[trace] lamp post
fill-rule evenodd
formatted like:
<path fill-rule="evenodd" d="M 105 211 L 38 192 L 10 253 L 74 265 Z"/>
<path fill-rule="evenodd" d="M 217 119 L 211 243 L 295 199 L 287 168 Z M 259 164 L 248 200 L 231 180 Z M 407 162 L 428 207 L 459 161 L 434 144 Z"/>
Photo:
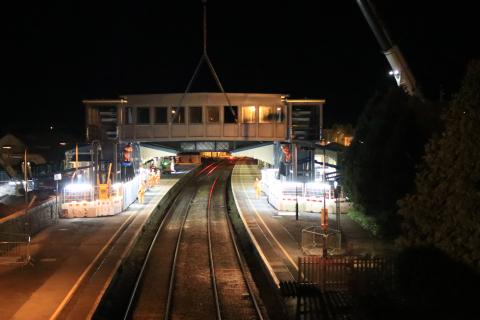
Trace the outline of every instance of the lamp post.
<path fill-rule="evenodd" d="M 24 187 L 25 197 L 25 204 L 29 203 L 28 202 L 28 176 L 27 153 L 27 148 L 25 148 L 24 155 L 24 177 L 25 183 Z"/>
<path fill-rule="evenodd" d="M 322 146 L 323 152 L 323 175 L 322 179 L 323 187 L 323 208 L 321 216 L 321 227 L 323 235 L 322 238 L 322 255 L 323 257 L 327 257 L 328 253 L 327 247 L 328 225 L 328 214 L 326 210 L 326 187 L 325 189 L 326 179 L 325 168 L 326 168 L 325 164 L 326 160 L 326 153 L 325 148 L 326 144 L 326 140 L 322 137 L 320 141 L 320 145 Z"/>
<path fill-rule="evenodd" d="M 298 221 L 299 216 L 298 203 L 298 188 L 297 184 L 295 184 L 296 198 L 295 210 L 296 214 L 296 220 Z"/>
<path fill-rule="evenodd" d="M 334 183 L 334 190 L 336 209 L 336 229 L 339 230 L 340 230 L 341 225 L 340 224 L 340 217 L 341 213 L 340 200 L 341 187 L 338 184 L 336 180 Z"/>
<path fill-rule="evenodd" d="M 323 208 L 321 220 L 321 225 L 323 230 L 329 229 L 328 228 L 328 215 L 326 211 L 326 190 L 325 186 L 326 182 L 326 175 L 325 171 L 326 165 L 325 167 L 326 157 L 326 150 L 325 152 L 326 141 L 322 138 L 323 139 L 319 142 L 322 146 L 323 152 L 323 159 L 322 164 L 323 168 L 322 183 L 324 184 L 323 191 Z"/>

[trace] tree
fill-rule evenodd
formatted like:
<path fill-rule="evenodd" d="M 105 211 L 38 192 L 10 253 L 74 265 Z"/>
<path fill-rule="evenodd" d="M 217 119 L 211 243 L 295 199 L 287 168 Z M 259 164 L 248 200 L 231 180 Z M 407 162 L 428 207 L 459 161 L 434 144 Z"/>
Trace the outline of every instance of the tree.
<path fill-rule="evenodd" d="M 365 214 L 373 218 L 380 227 L 380 233 L 387 236 L 395 236 L 399 228 L 397 201 L 413 189 L 415 176 L 415 167 L 422 155 L 424 146 L 434 127 L 435 121 L 434 106 L 407 95 L 400 88 L 390 88 L 386 93 L 375 95 L 369 102 L 360 117 L 356 127 L 354 139 L 345 157 L 345 179 L 344 184 L 348 193 L 357 207 Z M 432 124 L 426 128 L 425 123 Z"/>
<path fill-rule="evenodd" d="M 331 129 L 325 129 L 324 132 L 324 136 L 325 134 L 327 140 L 331 142 L 333 142 L 345 145 L 349 145 L 350 140 L 353 136 L 354 130 L 351 124 L 343 124 L 337 123 L 332 125 Z"/>
<path fill-rule="evenodd" d="M 400 242 L 403 246 L 414 246 L 421 245 L 432 246 L 444 252 L 454 258 L 477 268 L 480 267 L 480 132 L 479 128 L 480 120 L 480 61 L 475 61 L 470 64 L 460 90 L 448 107 L 442 115 L 443 130 L 441 135 L 432 138 L 427 146 L 423 165 L 415 180 L 416 189 L 415 193 L 405 196 L 399 203 L 400 208 L 399 212 L 404 220 Z"/>

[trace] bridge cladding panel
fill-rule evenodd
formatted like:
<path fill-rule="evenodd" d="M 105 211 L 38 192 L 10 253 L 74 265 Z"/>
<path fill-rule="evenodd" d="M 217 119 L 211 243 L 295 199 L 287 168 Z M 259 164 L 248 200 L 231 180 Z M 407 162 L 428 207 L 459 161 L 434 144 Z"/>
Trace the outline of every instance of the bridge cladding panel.
<path fill-rule="evenodd" d="M 124 102 L 116 104 L 118 113 L 117 130 L 119 139 L 125 141 L 154 142 L 187 141 L 275 141 L 287 139 L 286 105 L 284 99 L 284 95 L 278 94 L 234 93 L 227 93 L 228 97 L 236 111 L 237 121 L 232 123 L 228 121 L 226 114 L 230 110 L 224 94 L 220 93 L 188 93 L 182 101 L 182 94 L 147 94 L 122 96 L 120 100 Z M 101 131 L 98 121 L 90 121 L 96 118 L 90 115 L 87 119 L 87 126 L 91 132 Z M 86 103 L 90 113 L 94 113 L 94 106 Z M 171 121 L 174 114 L 178 117 Z"/>

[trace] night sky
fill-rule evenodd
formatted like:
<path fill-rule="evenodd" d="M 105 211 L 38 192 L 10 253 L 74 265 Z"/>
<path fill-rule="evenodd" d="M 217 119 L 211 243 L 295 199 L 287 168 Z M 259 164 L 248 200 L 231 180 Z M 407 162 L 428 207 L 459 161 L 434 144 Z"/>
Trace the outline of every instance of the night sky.
<path fill-rule="evenodd" d="M 3 91 L 1 125 L 2 130 L 13 128 L 46 129 L 52 124 L 56 130 L 82 134 L 84 130 L 84 115 L 81 100 L 92 98 L 116 98 L 119 94 L 183 92 L 202 53 L 202 8 L 200 1 L 161 1 L 149 2 L 131 1 L 127 4 L 80 1 L 39 2 L 35 7 L 21 3 L 4 11 L 2 19 L 7 22 L 3 48 Z M 388 77 L 389 66 L 355 1 L 301 1 L 277 2 L 209 0 L 208 5 L 208 53 L 227 92 L 287 93 L 293 98 L 326 98 L 326 125 L 340 122 L 354 124 L 366 102 L 375 92 L 394 84 L 394 80 Z M 399 46 L 428 98 L 436 100 L 442 87 L 447 97 L 457 89 L 468 59 L 479 58 L 478 41 L 480 29 L 473 1 L 376 1 L 375 3 L 394 42 Z M 191 91 L 218 91 L 205 66 Z"/>

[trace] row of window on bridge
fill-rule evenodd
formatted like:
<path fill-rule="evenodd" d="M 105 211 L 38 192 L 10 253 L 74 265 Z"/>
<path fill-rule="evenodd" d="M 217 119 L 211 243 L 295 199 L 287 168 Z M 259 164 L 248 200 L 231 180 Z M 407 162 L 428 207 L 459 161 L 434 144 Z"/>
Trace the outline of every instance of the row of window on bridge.
<path fill-rule="evenodd" d="M 223 106 L 223 112 L 219 106 L 192 106 L 188 107 L 125 107 L 124 124 L 141 124 L 145 125 L 154 124 L 166 124 L 170 121 L 175 124 L 184 124 L 187 122 L 191 124 L 201 124 L 205 122 L 210 123 L 238 123 L 239 106 Z M 284 112 L 284 108 L 280 106 L 275 107 L 269 106 L 240 106 L 241 111 L 240 116 L 241 123 L 262 123 L 283 122 L 285 117 Z M 188 112 L 188 120 L 185 113 Z M 223 119 L 221 118 L 222 113 Z"/>

